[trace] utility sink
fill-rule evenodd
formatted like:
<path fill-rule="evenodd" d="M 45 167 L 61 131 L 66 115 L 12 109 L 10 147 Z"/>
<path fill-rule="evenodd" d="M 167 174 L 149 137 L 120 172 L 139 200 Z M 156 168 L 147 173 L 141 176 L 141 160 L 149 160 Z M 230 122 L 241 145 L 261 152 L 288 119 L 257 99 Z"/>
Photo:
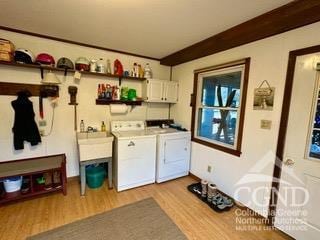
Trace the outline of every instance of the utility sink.
<path fill-rule="evenodd" d="M 95 159 L 103 158 L 112 157 L 112 146 L 114 138 L 109 132 L 79 132 L 81 133 L 77 133 L 77 142 L 79 151 L 80 161 L 85 161 Z"/>

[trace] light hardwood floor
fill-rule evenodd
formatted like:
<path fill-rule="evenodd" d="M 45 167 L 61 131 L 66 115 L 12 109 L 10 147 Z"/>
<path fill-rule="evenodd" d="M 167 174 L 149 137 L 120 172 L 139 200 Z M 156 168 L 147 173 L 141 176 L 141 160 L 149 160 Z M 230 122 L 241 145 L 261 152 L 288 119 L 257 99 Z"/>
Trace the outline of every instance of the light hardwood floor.
<path fill-rule="evenodd" d="M 270 240 L 291 239 L 278 231 L 237 231 L 235 216 L 236 207 L 229 212 L 221 213 L 217 213 L 213 211 L 205 204 L 200 201 L 193 195 L 187 191 L 186 186 L 196 181 L 190 177 L 186 177 L 160 184 L 154 184 L 118 193 L 114 190 L 108 190 L 105 184 L 101 189 L 93 190 L 87 189 L 87 194 L 84 198 L 79 196 L 79 184 L 77 180 L 68 181 L 68 195 L 55 194 L 31 200 L 16 203 L 0 207 L 0 240 L 24 239 L 28 236 L 51 229 L 124 205 L 152 196 L 169 216 L 185 234 L 190 239 L 199 239 L 208 240 L 212 239 L 227 240 L 259 240 L 266 239 Z"/>

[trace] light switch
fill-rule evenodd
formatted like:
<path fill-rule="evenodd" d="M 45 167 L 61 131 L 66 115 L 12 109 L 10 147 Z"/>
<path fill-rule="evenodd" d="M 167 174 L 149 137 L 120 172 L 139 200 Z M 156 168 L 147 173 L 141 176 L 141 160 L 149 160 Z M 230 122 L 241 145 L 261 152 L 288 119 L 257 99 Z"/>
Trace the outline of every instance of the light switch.
<path fill-rule="evenodd" d="M 271 129 L 272 121 L 270 120 L 261 120 L 260 127 L 261 129 L 265 129 L 270 130 Z"/>

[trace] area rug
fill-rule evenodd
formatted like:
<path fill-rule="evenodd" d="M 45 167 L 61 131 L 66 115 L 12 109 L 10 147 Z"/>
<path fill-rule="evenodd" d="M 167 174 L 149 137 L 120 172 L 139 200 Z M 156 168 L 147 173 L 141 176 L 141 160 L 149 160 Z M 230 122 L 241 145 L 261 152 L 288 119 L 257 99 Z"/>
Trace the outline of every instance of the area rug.
<path fill-rule="evenodd" d="M 152 197 L 144 200 L 120 207 L 82 220 L 77 221 L 43 233 L 27 238 L 27 240 L 110 240 L 181 240 L 187 240 L 185 236 L 174 223 L 160 207 Z"/>

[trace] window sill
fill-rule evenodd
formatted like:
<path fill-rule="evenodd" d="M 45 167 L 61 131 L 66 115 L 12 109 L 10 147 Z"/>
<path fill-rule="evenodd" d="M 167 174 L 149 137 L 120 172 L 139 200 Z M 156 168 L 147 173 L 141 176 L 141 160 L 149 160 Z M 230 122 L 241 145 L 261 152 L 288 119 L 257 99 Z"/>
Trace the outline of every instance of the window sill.
<path fill-rule="evenodd" d="M 199 138 L 192 137 L 192 141 L 206 146 L 214 149 L 219 150 L 226 153 L 239 157 L 240 157 L 241 153 L 241 151 L 235 149 L 231 149 L 217 144 L 212 143 L 198 139 Z"/>

